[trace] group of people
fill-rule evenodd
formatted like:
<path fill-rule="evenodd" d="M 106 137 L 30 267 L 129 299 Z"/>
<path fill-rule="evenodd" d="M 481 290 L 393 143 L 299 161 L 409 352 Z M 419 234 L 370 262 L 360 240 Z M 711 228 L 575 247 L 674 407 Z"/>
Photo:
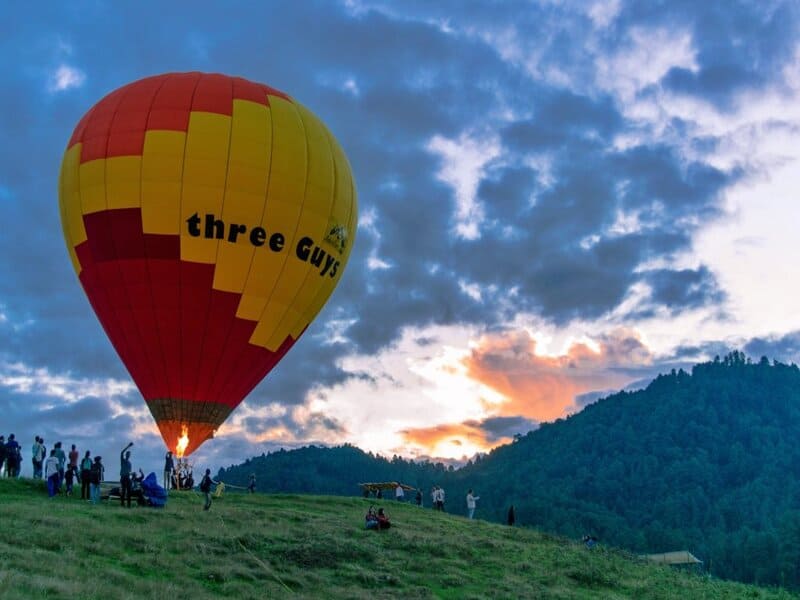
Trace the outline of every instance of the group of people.
<path fill-rule="evenodd" d="M 69 452 L 65 452 L 63 444 L 60 440 L 48 451 L 44 438 L 37 435 L 31 448 L 32 473 L 34 479 L 45 479 L 48 493 L 51 498 L 60 493 L 71 496 L 75 485 L 81 485 L 81 499 L 96 501 L 99 496 L 99 485 L 103 478 L 103 464 L 100 456 L 92 457 L 90 451 L 86 451 L 82 460 L 75 444 L 71 445 Z M 0 473 L 8 477 L 17 477 L 21 476 L 22 448 L 12 432 L 6 441 L 4 436 L 0 435 Z"/>
<path fill-rule="evenodd" d="M 365 528 L 377 530 L 388 529 L 391 525 L 390 519 L 382 507 L 375 510 L 374 506 L 370 506 L 365 516 Z"/>
<path fill-rule="evenodd" d="M 105 466 L 100 455 L 92 457 L 91 451 L 86 450 L 82 458 L 74 443 L 66 453 L 60 440 L 48 451 L 44 438 L 37 435 L 31 448 L 31 456 L 33 479 L 45 479 L 48 495 L 51 499 L 60 493 L 71 497 L 76 484 L 81 486 L 81 499 L 97 504 L 101 495 L 101 484 L 105 479 Z M 120 476 L 119 487 L 110 489 L 112 497 L 118 492 L 121 506 L 130 508 L 134 499 L 138 505 L 146 503 L 142 481 L 146 478 L 141 468 L 134 472 L 131 460 L 132 441 L 120 451 Z M 176 463 L 171 452 L 166 452 L 164 474 L 164 489 L 192 489 L 195 484 L 188 460 L 178 458 Z M 23 458 L 21 446 L 12 432 L 6 441 L 5 435 L 0 435 L 0 476 L 20 478 Z M 206 495 L 204 509 L 208 510 L 211 503 L 211 484 L 217 485 L 217 496 L 221 495 L 223 484 L 212 479 L 208 468 L 200 483 L 200 491 Z M 255 474 L 252 474 L 247 488 L 250 493 L 255 492 Z"/>
<path fill-rule="evenodd" d="M 13 477 L 18 477 L 20 472 L 22 457 L 21 447 L 15 438 L 15 434 L 11 433 L 7 442 L 4 435 L 0 435 L 0 476 Z"/>
<path fill-rule="evenodd" d="M 405 501 L 406 497 L 406 491 L 415 489 L 397 482 L 389 484 L 363 484 L 363 494 L 365 498 L 369 498 L 372 494 L 377 499 L 383 499 L 381 487 L 394 486 L 395 501 Z M 431 499 L 433 510 L 445 511 L 445 491 L 440 485 L 434 485 L 431 489 Z M 467 517 L 473 520 L 477 504 L 476 504 L 480 497 L 474 494 L 472 489 L 469 489 L 466 496 L 466 501 Z M 422 502 L 423 498 L 421 490 L 417 489 L 413 500 L 417 506 L 422 506 Z"/>
<path fill-rule="evenodd" d="M 167 490 L 172 489 L 187 490 L 194 488 L 193 468 L 187 459 L 178 458 L 176 462 L 171 451 L 168 451 L 165 456 L 164 477 L 164 488 Z"/>

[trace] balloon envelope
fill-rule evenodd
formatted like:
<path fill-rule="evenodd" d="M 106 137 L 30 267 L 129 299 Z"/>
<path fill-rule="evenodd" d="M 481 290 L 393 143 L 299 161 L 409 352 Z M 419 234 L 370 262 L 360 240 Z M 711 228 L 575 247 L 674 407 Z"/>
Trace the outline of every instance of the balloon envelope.
<path fill-rule="evenodd" d="M 254 386 L 279 362 L 319 312 L 340 279 L 352 247 L 357 220 L 356 192 L 349 164 L 338 143 L 318 118 L 291 97 L 267 86 L 220 74 L 178 73 L 146 78 L 115 90 L 92 107 L 76 126 L 63 158 L 58 190 L 64 235 L 73 266 L 102 325 L 141 392 L 169 448 L 176 452 L 179 438 L 187 433 L 186 456 L 209 438 Z"/>

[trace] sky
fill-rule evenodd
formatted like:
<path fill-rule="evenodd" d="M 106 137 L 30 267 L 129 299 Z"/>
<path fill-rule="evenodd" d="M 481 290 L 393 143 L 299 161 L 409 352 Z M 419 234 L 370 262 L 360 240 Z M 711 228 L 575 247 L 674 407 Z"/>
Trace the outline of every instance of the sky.
<path fill-rule="evenodd" d="M 6 1 L 0 8 L 0 133 L 0 433 L 15 433 L 24 446 L 23 475 L 30 474 L 30 446 L 35 434 L 112 458 L 132 439 L 134 467 L 159 471 L 165 447 L 144 402 L 95 317 L 70 264 L 59 221 L 57 182 L 62 153 L 78 120 L 97 100 L 123 84 L 163 72 L 202 71 L 241 76 L 284 91 L 313 111 L 335 135 L 350 160 L 359 196 L 359 225 L 351 258 L 331 299 L 297 344 L 193 457 L 198 466 L 224 467 L 281 447 L 350 443 L 382 455 L 459 460 L 491 449 L 554 419 L 566 417 L 612 391 L 640 387 L 657 374 L 737 349 L 789 363 L 800 360 L 800 251 L 798 247 L 800 171 L 800 6 L 793 2 L 453 1 L 395 3 L 351 0 L 340 2 L 87 2 L 36 4 Z"/>

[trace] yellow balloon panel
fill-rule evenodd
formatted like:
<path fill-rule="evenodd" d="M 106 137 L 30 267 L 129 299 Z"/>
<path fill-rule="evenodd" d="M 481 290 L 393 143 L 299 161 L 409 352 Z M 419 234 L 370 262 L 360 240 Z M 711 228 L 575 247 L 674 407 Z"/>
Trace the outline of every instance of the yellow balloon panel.
<path fill-rule="evenodd" d="M 107 205 L 109 209 L 130 208 L 139 207 L 141 203 L 141 180 L 142 156 L 121 156 L 106 159 L 106 181 Z"/>
<path fill-rule="evenodd" d="M 143 229 L 153 234 L 178 235 L 181 230 L 181 202 L 183 162 L 186 139 L 186 132 L 154 130 L 146 132 L 144 142 L 142 164 L 142 197 L 141 204 Z"/>
<path fill-rule="evenodd" d="M 76 273 L 80 274 L 80 265 L 74 248 L 87 240 L 87 236 L 83 222 L 80 195 L 80 177 L 79 164 L 81 147 L 79 143 L 66 151 L 62 164 L 59 183 L 59 200 L 62 226 L 71 260 Z"/>

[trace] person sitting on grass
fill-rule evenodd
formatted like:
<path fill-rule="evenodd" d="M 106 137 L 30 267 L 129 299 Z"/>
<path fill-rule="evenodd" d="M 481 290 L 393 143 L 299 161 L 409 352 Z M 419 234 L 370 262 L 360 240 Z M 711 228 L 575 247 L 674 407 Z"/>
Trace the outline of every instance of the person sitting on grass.
<path fill-rule="evenodd" d="M 386 516 L 383 508 L 379 508 L 377 513 L 378 529 L 386 529 L 390 528 L 391 524 L 387 514 Z"/>
<path fill-rule="evenodd" d="M 377 515 L 373 506 L 370 506 L 366 515 L 365 516 L 365 529 L 379 529 L 379 524 Z"/>

